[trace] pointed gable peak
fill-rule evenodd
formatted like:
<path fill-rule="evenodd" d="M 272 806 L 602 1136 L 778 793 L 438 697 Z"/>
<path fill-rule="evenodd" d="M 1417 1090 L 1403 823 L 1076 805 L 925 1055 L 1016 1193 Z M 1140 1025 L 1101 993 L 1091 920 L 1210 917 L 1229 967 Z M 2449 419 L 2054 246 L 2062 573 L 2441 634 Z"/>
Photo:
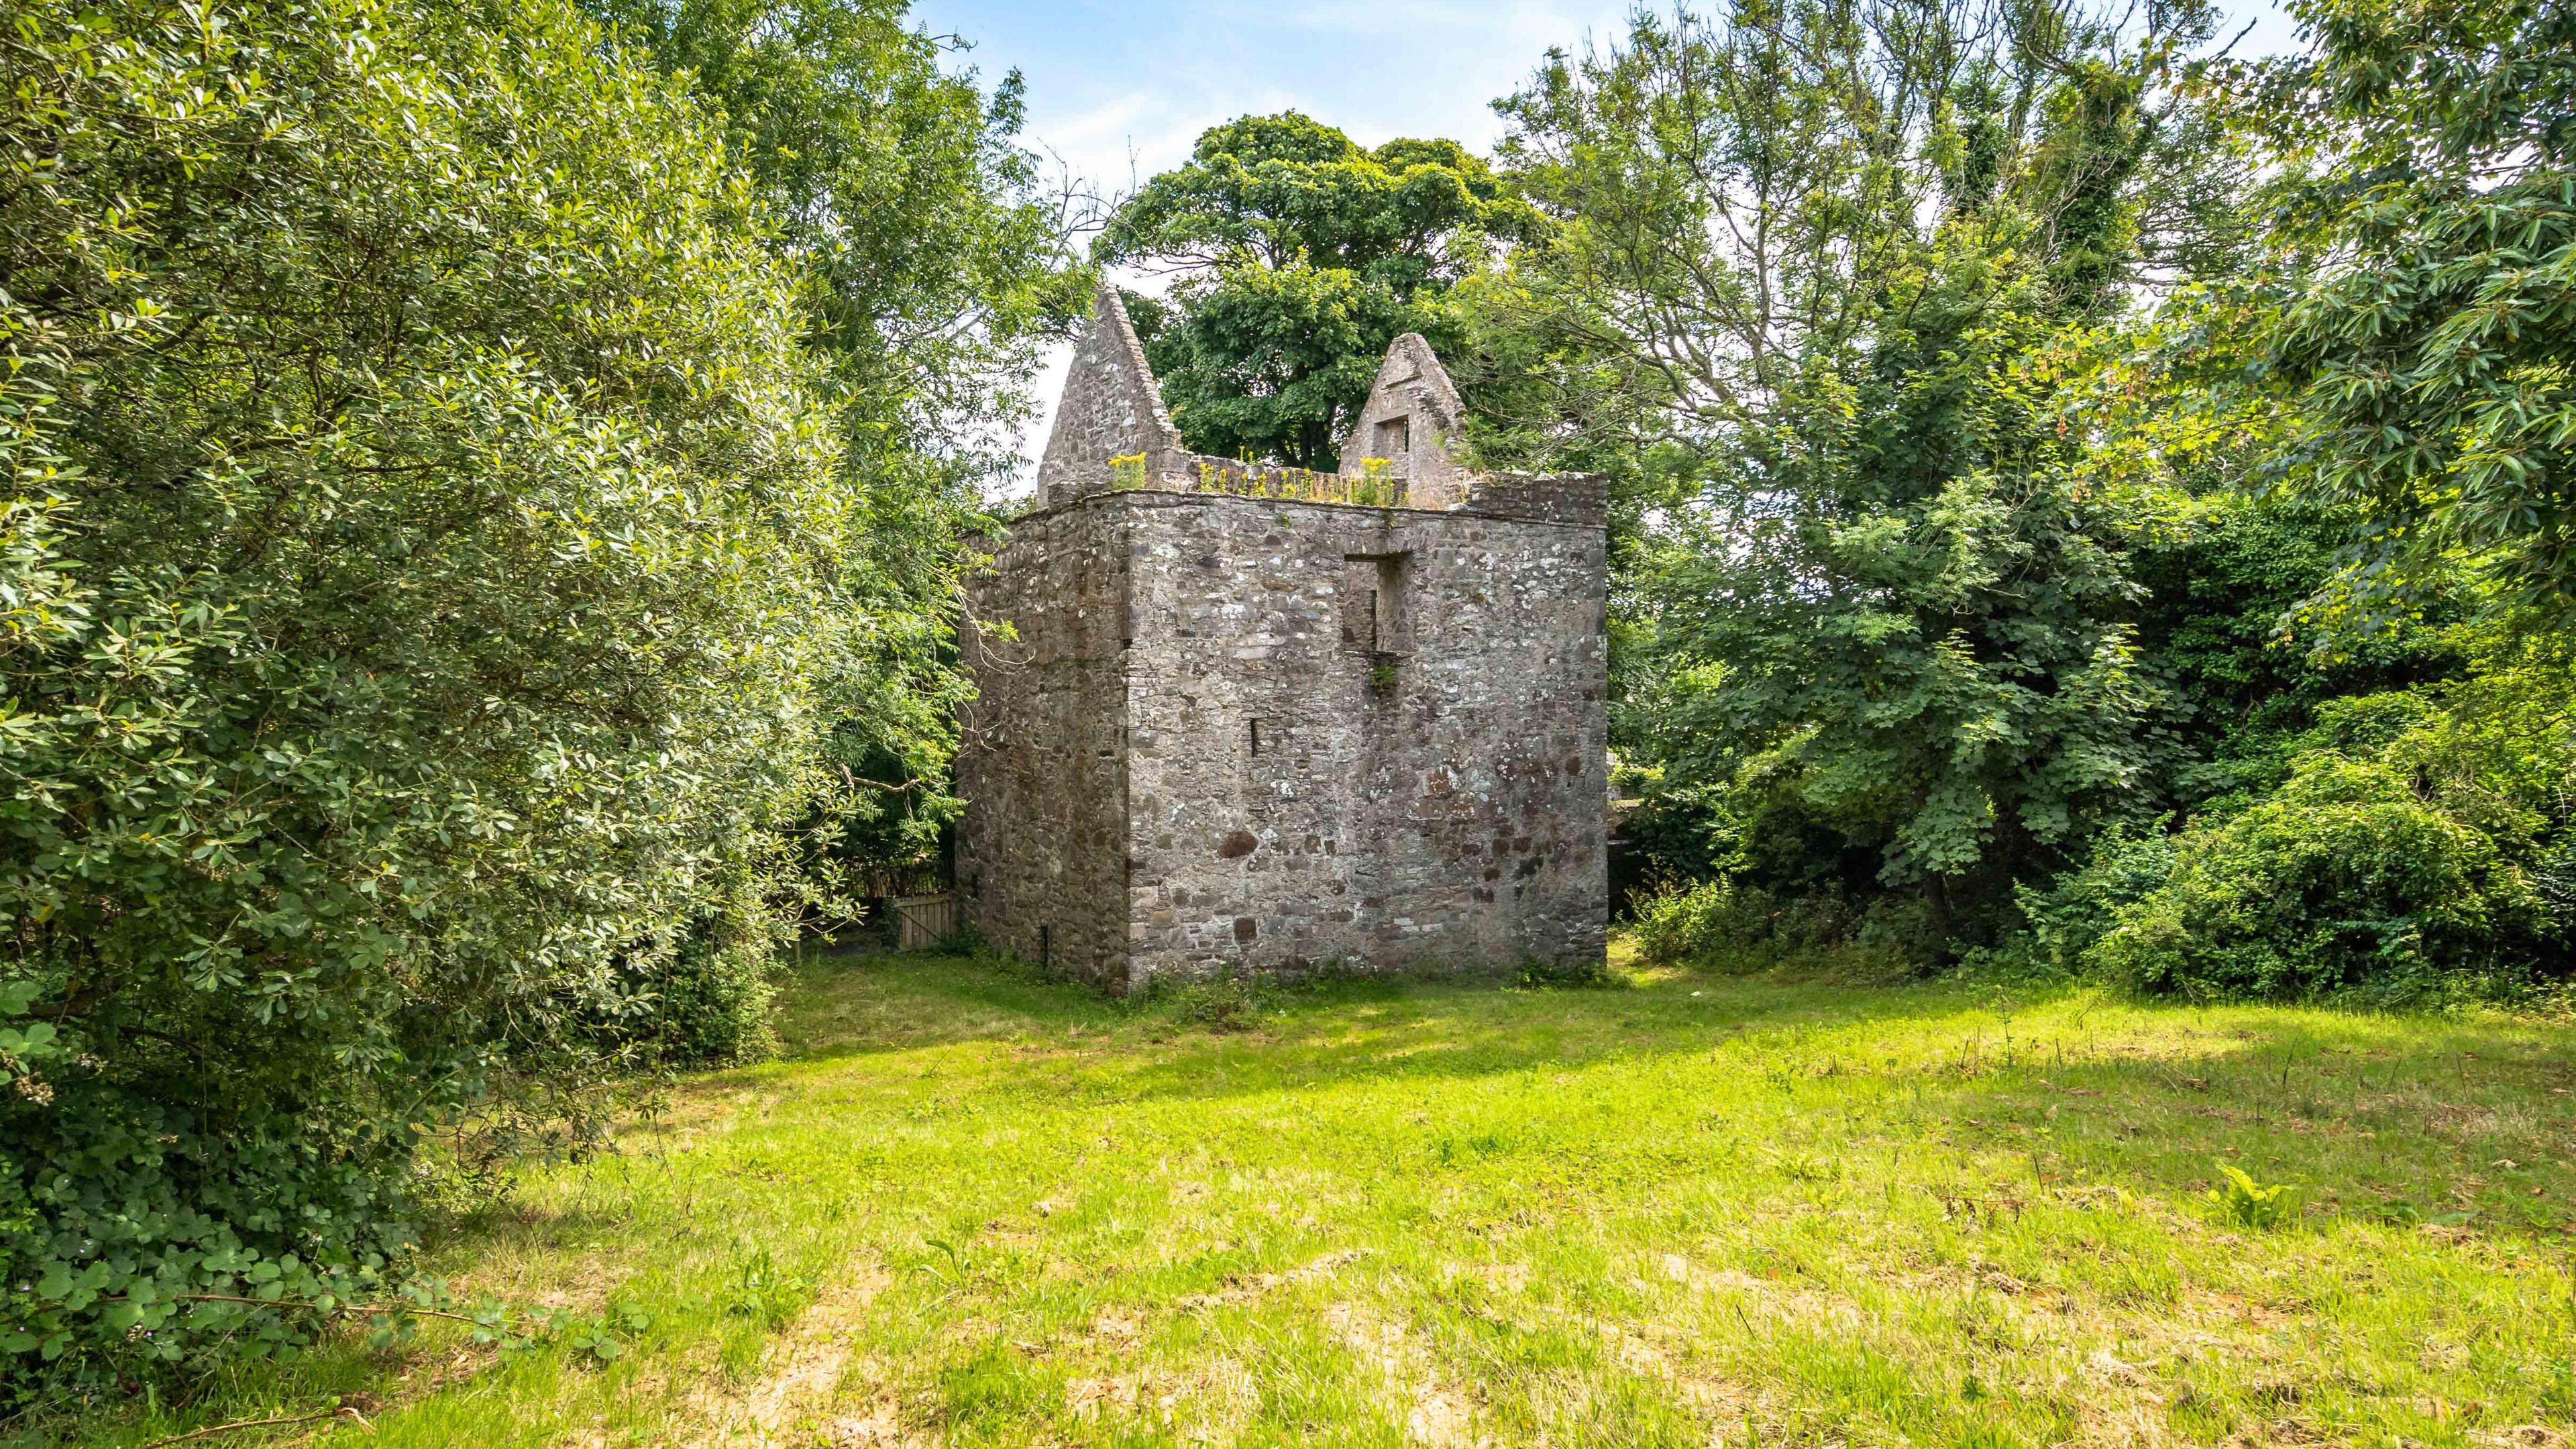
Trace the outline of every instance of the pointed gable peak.
<path fill-rule="evenodd" d="M 1400 389 L 1408 401 L 1431 412 L 1433 421 L 1442 432 L 1454 432 L 1463 420 L 1464 406 L 1445 368 L 1426 338 L 1410 331 L 1397 337 L 1389 346 L 1372 388 L 1372 404 L 1378 400 L 1378 395 Z"/>
<path fill-rule="evenodd" d="M 1152 474 L 1175 468 L 1181 450 L 1178 435 L 1162 403 L 1157 383 L 1119 293 L 1105 278 L 1096 295 L 1094 313 L 1078 339 L 1037 479 L 1041 504 L 1049 507 L 1105 485 L 1110 459 L 1144 455 Z"/>
<path fill-rule="evenodd" d="M 1096 290 L 1093 315 L 1086 325 L 1086 331 L 1104 334 L 1131 362 L 1134 370 L 1148 385 L 1148 391 L 1155 391 L 1155 379 L 1143 355 L 1141 341 L 1118 288 L 1104 278 Z"/>
<path fill-rule="evenodd" d="M 1468 478 L 1451 449 L 1464 421 L 1464 406 L 1449 376 L 1425 338 L 1408 332 L 1389 345 L 1370 391 L 1340 446 L 1340 470 L 1346 477 L 1361 474 L 1377 463 L 1404 482 L 1413 507 L 1444 508 L 1464 502 Z"/>

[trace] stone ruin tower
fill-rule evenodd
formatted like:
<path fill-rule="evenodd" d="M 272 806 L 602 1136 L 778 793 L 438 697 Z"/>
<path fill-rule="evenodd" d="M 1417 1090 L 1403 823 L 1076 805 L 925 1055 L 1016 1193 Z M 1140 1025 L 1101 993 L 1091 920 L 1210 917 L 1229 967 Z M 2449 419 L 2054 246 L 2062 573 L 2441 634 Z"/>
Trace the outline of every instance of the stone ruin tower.
<path fill-rule="evenodd" d="M 1419 335 L 1392 344 L 1333 476 L 1206 457 L 1184 451 L 1118 295 L 1105 287 L 1076 353 L 1038 476 L 1038 498 L 970 588 L 964 657 L 981 694 L 965 713 L 957 883 L 967 916 L 996 947 L 1120 990 L 1226 970 L 1574 967 L 1600 964 L 1606 948 L 1606 567 L 1601 479 L 1471 473 L 1451 454 L 1462 406 L 1438 359 Z"/>

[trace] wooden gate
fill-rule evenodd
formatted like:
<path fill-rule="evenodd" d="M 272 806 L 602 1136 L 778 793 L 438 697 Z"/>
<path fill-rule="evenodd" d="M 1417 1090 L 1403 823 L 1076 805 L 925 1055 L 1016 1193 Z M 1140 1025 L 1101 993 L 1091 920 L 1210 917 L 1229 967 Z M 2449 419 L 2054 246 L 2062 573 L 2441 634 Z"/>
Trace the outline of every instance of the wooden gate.
<path fill-rule="evenodd" d="M 957 932 L 959 921 L 958 903 L 953 892 L 938 893 L 894 898 L 889 903 L 896 915 L 898 928 L 897 948 L 901 950 L 930 949 Z"/>

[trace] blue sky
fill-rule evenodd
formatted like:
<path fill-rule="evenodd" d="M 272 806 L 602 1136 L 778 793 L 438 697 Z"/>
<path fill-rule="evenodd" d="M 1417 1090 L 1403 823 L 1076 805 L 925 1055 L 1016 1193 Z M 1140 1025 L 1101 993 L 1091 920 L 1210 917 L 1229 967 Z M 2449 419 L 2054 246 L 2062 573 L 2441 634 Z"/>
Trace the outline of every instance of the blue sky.
<path fill-rule="evenodd" d="M 1201 129 L 1234 116 L 1295 108 L 1340 127 L 1366 145 L 1400 135 L 1453 137 L 1482 149 L 1501 133 L 1489 102 L 1513 90 L 1555 45 L 1578 51 L 1588 40 L 1619 35 L 1635 0 L 1053 0 L 915 0 L 914 17 L 934 33 L 956 35 L 971 44 L 951 64 L 979 71 L 987 84 L 1016 67 L 1027 79 L 1031 147 L 1059 158 L 1074 175 L 1117 191 L 1183 160 Z M 2228 9 L 2258 27 L 2240 53 L 2288 48 L 2294 33 L 2272 0 L 2222 0 Z M 1022 444 L 1026 454 L 1043 447 L 1045 419 Z M 1042 397 L 1051 405 L 1057 376 L 1041 379 Z"/>
<path fill-rule="evenodd" d="M 1234 116 L 1296 107 L 1342 128 L 1367 145 L 1399 135 L 1447 135 L 1482 146 L 1499 134 L 1489 103 L 1531 71 L 1550 45 L 1579 46 L 1588 34 L 1617 28 L 1630 0 L 1401 0 L 1056 0 L 924 0 L 915 14 L 934 31 L 957 34 L 975 45 L 962 59 L 991 79 L 1016 66 L 1028 77 L 1032 140 L 1062 155 L 1078 174 L 1123 187 L 1129 180 L 1130 156 L 1140 177 L 1182 161 L 1201 129 Z"/>
<path fill-rule="evenodd" d="M 1080 176 L 1115 185 L 1156 172 L 1182 161 L 1200 130 L 1229 117 L 1294 107 L 1343 128 L 1366 145 L 1400 135 L 1445 135 L 1482 146 L 1500 134 L 1489 102 L 1515 88 L 1552 45 L 1578 50 L 1588 38 L 1618 35 L 1632 0 L 1089 0 L 918 0 L 913 13 L 935 33 L 954 34 L 973 44 L 955 63 L 980 70 L 988 82 L 1015 66 L 1028 78 L 1031 141 L 1062 156 Z M 2286 46 L 2292 31 L 2270 0 L 2239 0 L 2226 8 L 2259 23 L 2247 52 Z"/>

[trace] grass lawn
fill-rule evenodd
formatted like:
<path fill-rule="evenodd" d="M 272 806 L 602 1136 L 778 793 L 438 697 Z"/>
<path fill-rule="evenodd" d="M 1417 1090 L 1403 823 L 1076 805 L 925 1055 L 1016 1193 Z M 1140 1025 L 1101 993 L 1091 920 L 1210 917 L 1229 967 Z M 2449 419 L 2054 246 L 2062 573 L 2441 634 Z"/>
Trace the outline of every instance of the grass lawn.
<path fill-rule="evenodd" d="M 236 1382 L 190 1413 L 129 1420 L 94 1442 L 134 1444 L 229 1417 L 302 1411 L 343 1393 L 375 1423 L 212 1440 L 382 1446 L 1079 1444 L 1776 1445 L 2238 1444 L 2563 1445 L 2576 1418 L 2576 1028 L 2535 1022 L 2394 1018 L 2302 1009 L 2145 1007 L 2096 994 L 1636 973 L 1603 990 L 1352 983 L 1272 998 L 1245 1031 L 1203 1023 L 1187 1001 L 1127 1007 L 988 962 L 885 956 L 825 962 L 790 986 L 780 1062 L 695 1079 L 614 1158 L 532 1176 L 509 1212 L 433 1249 L 470 1290 L 649 1315 L 626 1356 L 600 1369 L 554 1347 L 502 1362 L 437 1328 L 384 1355 L 350 1346 Z M 2208 1196 L 2222 1161 L 2305 1190 L 2304 1208 L 2271 1230 L 2242 1226 Z"/>

